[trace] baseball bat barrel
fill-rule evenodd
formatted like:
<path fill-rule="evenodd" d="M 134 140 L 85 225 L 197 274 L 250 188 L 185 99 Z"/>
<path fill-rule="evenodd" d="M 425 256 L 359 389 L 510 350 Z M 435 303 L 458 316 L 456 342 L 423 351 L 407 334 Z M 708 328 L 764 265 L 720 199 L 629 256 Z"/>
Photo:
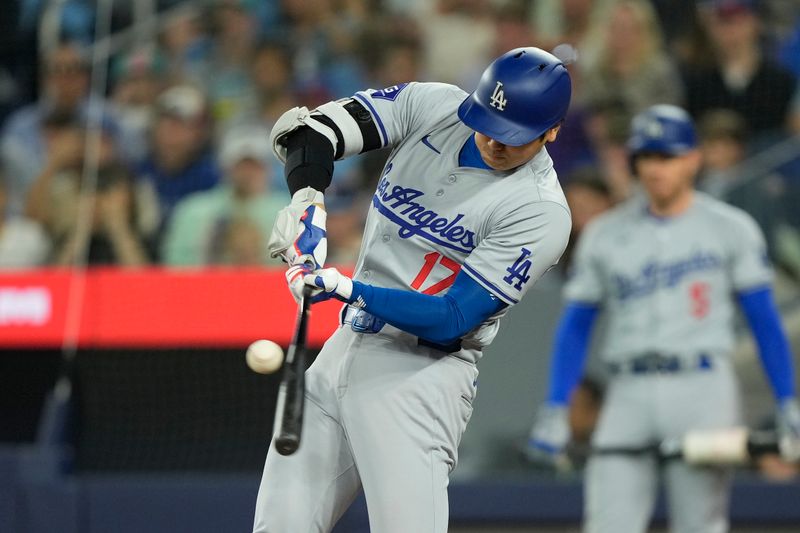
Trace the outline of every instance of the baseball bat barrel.
<path fill-rule="evenodd" d="M 283 372 L 278 395 L 276 424 L 278 425 L 276 433 L 275 446 L 280 455 L 291 455 L 298 449 L 301 441 L 304 406 L 305 385 L 304 383 L 306 340 L 310 308 L 310 287 L 305 287 L 298 307 L 298 311 L 293 339 L 288 349 L 283 368 Z"/>

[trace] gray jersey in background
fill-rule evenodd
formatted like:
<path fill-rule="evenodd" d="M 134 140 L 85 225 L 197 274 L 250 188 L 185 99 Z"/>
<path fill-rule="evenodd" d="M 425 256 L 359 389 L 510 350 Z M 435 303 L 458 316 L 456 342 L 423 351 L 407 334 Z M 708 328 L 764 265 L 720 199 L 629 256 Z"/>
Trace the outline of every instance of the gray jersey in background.
<path fill-rule="evenodd" d="M 643 198 L 632 200 L 602 216 L 588 226 L 578 243 L 571 277 L 565 289 L 567 300 L 601 304 L 609 322 L 602 354 L 606 361 L 622 361 L 649 352 L 689 356 L 704 352 L 715 354 L 730 354 L 734 343 L 733 319 L 735 293 L 768 285 L 772 278 L 763 235 L 750 216 L 740 210 L 697 192 L 689 210 L 678 217 L 661 219 L 650 214 Z"/>
<path fill-rule="evenodd" d="M 737 293 L 770 285 L 771 274 L 762 233 L 747 213 L 697 192 L 688 210 L 676 217 L 658 218 L 649 212 L 645 197 L 633 199 L 593 221 L 579 239 L 572 276 L 564 290 L 567 300 L 601 306 L 608 323 L 601 357 L 613 368 L 622 369 L 610 381 L 592 443 L 595 448 L 638 447 L 685 435 L 690 430 L 726 428 L 741 423 L 739 393 L 730 357 L 734 342 L 734 301 Z M 587 464 L 585 533 L 641 533 L 647 530 L 660 480 L 664 480 L 669 501 L 671 529 L 674 533 L 723 533 L 728 531 L 728 498 L 731 472 L 721 468 L 700 468 L 677 460 L 661 464 L 651 455 L 594 455 Z M 679 358 L 682 363 L 677 371 L 635 372 L 636 363 L 650 354 Z"/>

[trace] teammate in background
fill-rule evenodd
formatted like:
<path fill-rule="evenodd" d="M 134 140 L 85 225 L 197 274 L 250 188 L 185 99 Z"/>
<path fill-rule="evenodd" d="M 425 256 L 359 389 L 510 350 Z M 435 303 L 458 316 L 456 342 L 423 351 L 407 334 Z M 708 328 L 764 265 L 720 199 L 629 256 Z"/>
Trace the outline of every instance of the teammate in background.
<path fill-rule="evenodd" d="M 306 108 L 292 108 L 276 124 L 272 133 L 275 150 L 286 163 L 287 182 L 294 199 L 278 217 L 271 241 L 272 252 L 283 254 L 290 266 L 286 276 L 293 294 L 298 295 L 305 283 L 316 288 L 316 301 L 333 297 L 346 303 L 341 312 L 341 326 L 332 335 L 306 374 L 307 394 L 303 443 L 293 456 L 284 457 L 269 449 L 257 503 L 254 528 L 256 532 L 299 533 L 329 531 L 363 486 L 372 532 L 445 532 L 448 527 L 447 477 L 456 465 L 458 444 L 472 411 L 477 375 L 476 362 L 498 331 L 498 321 L 562 255 L 571 228 L 570 214 L 545 145 L 556 139 L 571 98 L 571 82 L 564 64 L 554 56 L 537 48 L 517 48 L 499 57 L 488 67 L 472 95 L 445 83 L 404 83 L 384 89 L 357 92 L 353 97 L 325 104 L 310 113 Z M 326 251 L 323 194 L 331 179 L 334 160 L 387 146 L 393 147 L 373 199 L 353 280 L 323 265 Z"/>
<path fill-rule="evenodd" d="M 608 314 L 608 329 L 602 356 L 612 375 L 593 442 L 594 449 L 646 446 L 697 429 L 725 428 L 740 423 L 739 400 L 730 356 L 734 341 L 734 300 L 738 302 L 757 341 L 760 356 L 777 400 L 782 454 L 788 459 L 800 459 L 800 415 L 789 348 L 771 293 L 771 275 L 762 234 L 748 214 L 692 189 L 700 163 L 694 127 L 687 113 L 675 106 L 657 105 L 635 116 L 628 144 L 631 160 L 645 194 L 625 203 L 590 223 L 577 245 L 573 275 L 565 288 L 566 305 L 555 338 L 548 396 L 530 433 L 529 455 L 558 457 L 569 439 L 566 404 L 583 370 L 592 327 L 601 310 Z M 590 459 L 586 470 L 585 531 L 595 533 L 645 532 L 656 496 L 658 475 L 662 472 L 667 486 L 672 532 L 726 532 L 730 472 L 723 469 L 693 467 L 676 460 L 659 468 L 656 456 L 596 455 Z"/>

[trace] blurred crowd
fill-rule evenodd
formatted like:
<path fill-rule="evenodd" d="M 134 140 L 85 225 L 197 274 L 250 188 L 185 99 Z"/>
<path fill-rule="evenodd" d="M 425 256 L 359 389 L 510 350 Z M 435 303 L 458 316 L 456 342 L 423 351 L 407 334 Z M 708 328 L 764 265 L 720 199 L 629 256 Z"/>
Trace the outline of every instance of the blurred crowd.
<path fill-rule="evenodd" d="M 266 240 L 277 211 L 288 201 L 281 164 L 273 156 L 267 139 L 273 122 L 287 109 L 296 105 L 314 106 L 368 88 L 381 88 L 412 80 L 451 82 L 471 91 L 484 67 L 496 56 L 514 47 L 536 45 L 569 60 L 575 94 L 560 140 L 548 147 L 572 208 L 575 234 L 593 217 L 634 193 L 636 186 L 624 148 L 631 116 L 652 104 L 669 103 L 685 106 L 697 120 L 705 162 L 697 187 L 749 210 L 764 227 L 775 262 L 800 275 L 800 156 L 800 5 L 792 0 L 516 0 L 153 0 L 148 3 L 114 0 L 110 28 L 121 33 L 138 21 L 141 31 L 129 32 L 107 58 L 99 55 L 95 33 L 98 0 L 19 0 L 4 14 L 0 42 L 0 210 L 0 266 L 17 268 L 74 263 L 88 249 L 88 263 L 130 266 L 161 264 L 179 266 L 276 264 L 266 253 Z M 336 163 L 334 182 L 327 195 L 330 262 L 351 264 L 357 256 L 363 221 L 386 151 Z M 142 25 L 142 4 L 152 5 L 158 24 Z"/>

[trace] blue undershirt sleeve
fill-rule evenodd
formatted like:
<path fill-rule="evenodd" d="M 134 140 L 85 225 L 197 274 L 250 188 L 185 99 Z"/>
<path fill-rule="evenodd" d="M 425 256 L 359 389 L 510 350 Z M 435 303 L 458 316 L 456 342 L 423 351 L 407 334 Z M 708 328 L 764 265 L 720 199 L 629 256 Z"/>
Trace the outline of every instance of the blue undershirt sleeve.
<path fill-rule="evenodd" d="M 362 298 L 365 304 L 364 308 L 371 314 L 404 331 L 431 342 L 439 344 L 449 344 L 459 339 L 506 305 L 464 273 L 459 273 L 449 291 L 443 296 L 428 295 L 406 290 L 376 287 L 355 281 L 351 301 Z"/>
<path fill-rule="evenodd" d="M 600 308 L 592 303 L 574 302 L 568 302 L 562 314 L 554 339 L 547 402 L 552 405 L 567 405 L 572 391 L 579 381 L 582 375 L 588 351 L 588 346 L 594 324 Z"/>
<path fill-rule="evenodd" d="M 794 369 L 788 340 L 782 326 L 770 287 L 761 287 L 750 291 L 737 293 L 738 299 L 749 326 L 757 342 L 761 361 L 775 395 L 778 400 L 794 397 L 795 393 L 794 380 Z"/>

